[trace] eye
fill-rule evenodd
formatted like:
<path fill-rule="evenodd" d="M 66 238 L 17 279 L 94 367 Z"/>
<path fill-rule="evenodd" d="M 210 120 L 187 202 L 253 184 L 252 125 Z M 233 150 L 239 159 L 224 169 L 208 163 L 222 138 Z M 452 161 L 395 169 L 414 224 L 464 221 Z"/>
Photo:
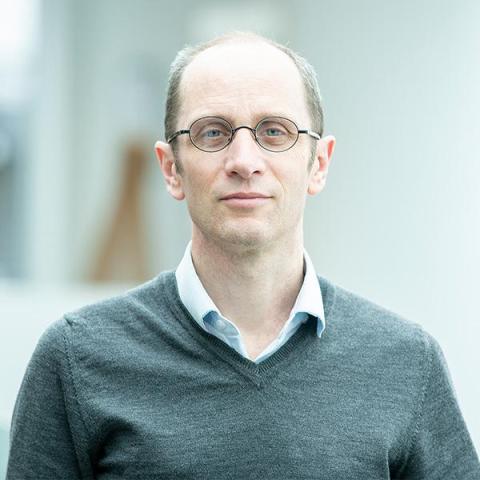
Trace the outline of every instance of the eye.
<path fill-rule="evenodd" d="M 230 125 L 224 120 L 218 117 L 203 117 L 192 124 L 190 131 L 190 136 L 194 145 L 203 150 L 210 151 L 215 151 L 221 149 L 229 142 L 232 133 Z"/>
<path fill-rule="evenodd" d="M 257 128 L 257 135 L 266 139 L 271 138 L 280 137 L 288 135 L 288 130 L 285 125 L 275 120 L 264 120 Z"/>
<path fill-rule="evenodd" d="M 227 141 L 231 134 L 231 130 L 226 126 L 222 124 L 214 123 L 216 124 L 208 124 L 203 126 L 195 135 L 196 140 L 202 142 L 208 143 L 219 142 Z"/>
<path fill-rule="evenodd" d="M 231 132 L 230 128 L 222 122 L 216 121 L 212 121 L 210 118 L 209 120 L 197 123 L 193 129 L 192 127 L 192 133 L 194 137 L 203 139 L 206 141 L 213 140 L 230 136 Z"/>
<path fill-rule="evenodd" d="M 281 128 L 275 127 L 270 127 L 266 129 L 265 130 L 264 134 L 267 136 L 279 136 L 284 134 L 285 132 L 280 129 Z"/>
<path fill-rule="evenodd" d="M 203 136 L 210 138 L 213 138 L 221 136 L 225 134 L 225 131 L 217 128 L 209 128 L 205 130 L 204 129 Z"/>

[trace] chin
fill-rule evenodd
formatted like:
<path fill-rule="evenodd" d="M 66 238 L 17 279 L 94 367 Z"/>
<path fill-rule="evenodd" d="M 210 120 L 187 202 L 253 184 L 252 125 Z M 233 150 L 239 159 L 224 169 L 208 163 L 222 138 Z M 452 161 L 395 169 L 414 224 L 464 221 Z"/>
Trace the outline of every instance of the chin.
<path fill-rule="evenodd" d="M 233 246 L 242 247 L 248 249 L 258 249 L 270 243 L 275 238 L 272 234 L 272 229 L 268 229 L 266 225 L 262 225 L 261 228 L 255 228 L 251 225 L 227 229 L 227 227 L 222 229 L 220 233 L 221 241 L 225 244 L 229 244 Z"/>
<path fill-rule="evenodd" d="M 194 228 L 199 232 L 201 237 L 207 242 L 211 242 L 226 250 L 232 247 L 232 249 L 251 250 L 257 250 L 269 245 L 274 241 L 279 238 L 280 232 L 275 228 L 272 222 L 268 222 L 265 218 L 259 219 L 254 219 L 239 218 L 235 219 L 223 219 L 216 222 L 207 221 L 203 222 L 194 222 Z"/>

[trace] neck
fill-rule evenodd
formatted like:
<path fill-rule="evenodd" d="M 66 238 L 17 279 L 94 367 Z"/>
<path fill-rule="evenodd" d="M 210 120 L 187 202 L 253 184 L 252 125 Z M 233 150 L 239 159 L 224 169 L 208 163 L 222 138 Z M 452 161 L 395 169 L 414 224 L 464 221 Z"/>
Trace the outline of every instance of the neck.
<path fill-rule="evenodd" d="M 228 250 L 195 234 L 192 239 L 192 257 L 196 272 L 209 295 L 222 314 L 234 323 L 244 336 L 257 336 L 272 337 L 278 334 L 288 318 L 303 282 L 303 235 L 301 234 L 290 241 L 269 242 L 265 247 L 257 247 L 232 248 Z"/>

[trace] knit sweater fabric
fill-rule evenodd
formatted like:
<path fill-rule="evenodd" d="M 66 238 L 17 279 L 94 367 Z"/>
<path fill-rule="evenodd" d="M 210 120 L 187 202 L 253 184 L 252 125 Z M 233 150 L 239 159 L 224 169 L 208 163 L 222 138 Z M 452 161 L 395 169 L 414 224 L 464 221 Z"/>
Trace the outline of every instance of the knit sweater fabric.
<path fill-rule="evenodd" d="M 353 480 L 399 479 L 480 480 L 480 464 L 456 400 L 445 362 L 437 342 L 421 328 L 319 276 L 325 311 L 326 328 L 321 338 L 317 338 L 314 319 L 307 321 L 277 352 L 257 365 L 197 325 L 179 299 L 174 272 L 166 272 L 123 295 L 84 307 L 61 318 L 43 334 L 29 364 L 16 403 L 12 424 L 7 480 L 22 479 L 330 479 Z"/>

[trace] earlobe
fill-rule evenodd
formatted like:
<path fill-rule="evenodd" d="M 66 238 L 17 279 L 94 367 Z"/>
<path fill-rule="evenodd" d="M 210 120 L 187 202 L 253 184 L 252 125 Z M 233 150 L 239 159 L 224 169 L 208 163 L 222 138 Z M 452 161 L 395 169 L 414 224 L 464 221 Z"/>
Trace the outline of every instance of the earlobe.
<path fill-rule="evenodd" d="M 325 185 L 326 181 L 326 173 L 322 173 L 319 169 L 314 174 L 313 171 L 308 185 L 307 192 L 309 195 L 313 196 L 317 194 L 322 191 Z"/>
<path fill-rule="evenodd" d="M 177 200 L 183 200 L 185 197 L 182 186 L 181 178 L 177 171 L 173 152 L 171 146 L 167 143 L 158 140 L 155 144 L 155 150 L 158 162 L 161 170 L 166 182 L 167 191 Z"/>

